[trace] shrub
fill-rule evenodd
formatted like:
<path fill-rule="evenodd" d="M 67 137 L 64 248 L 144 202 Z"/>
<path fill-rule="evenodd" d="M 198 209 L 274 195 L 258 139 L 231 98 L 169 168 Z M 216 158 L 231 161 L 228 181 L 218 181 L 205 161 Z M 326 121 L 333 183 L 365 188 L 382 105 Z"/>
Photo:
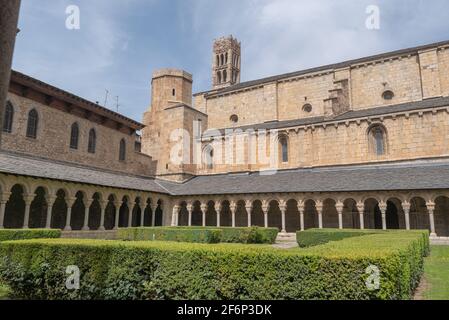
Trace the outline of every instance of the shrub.
<path fill-rule="evenodd" d="M 161 227 L 141 228 L 126 228 L 118 230 L 118 238 L 123 240 L 134 241 L 146 241 L 150 240 L 163 241 L 191 242 L 202 243 L 216 243 L 220 242 L 222 230 L 216 229 L 189 228 L 175 227 L 176 228 L 168 227 Z"/>
<path fill-rule="evenodd" d="M 36 299 L 249 299 L 257 300 L 270 299 L 409 299 L 417 285 L 423 269 L 423 256 L 427 246 L 422 232 L 390 232 L 347 238 L 311 248 L 277 249 L 267 245 L 221 244 L 206 244 L 148 241 L 144 242 L 66 239 L 48 239 L 1 242 L 0 247 L 0 279 L 11 288 L 13 296 Z M 65 290 L 66 270 L 67 265 L 77 265 L 81 271 L 80 290 Z M 365 271 L 371 264 L 380 269 L 380 288 L 371 291 L 365 283 L 370 275 Z"/>
<path fill-rule="evenodd" d="M 0 229 L 0 241 L 17 240 L 27 239 L 48 238 L 61 238 L 61 231 L 54 229 Z"/>
<path fill-rule="evenodd" d="M 230 243 L 270 244 L 274 243 L 278 233 L 278 228 L 245 227 L 239 228 L 222 227 L 218 228 L 214 227 L 148 227 L 144 228 L 129 228 L 119 229 L 118 234 L 118 238 L 124 240 L 132 240 L 136 241 L 147 240 L 175 241 L 182 242 L 190 242 L 215 243 L 219 242 Z"/>

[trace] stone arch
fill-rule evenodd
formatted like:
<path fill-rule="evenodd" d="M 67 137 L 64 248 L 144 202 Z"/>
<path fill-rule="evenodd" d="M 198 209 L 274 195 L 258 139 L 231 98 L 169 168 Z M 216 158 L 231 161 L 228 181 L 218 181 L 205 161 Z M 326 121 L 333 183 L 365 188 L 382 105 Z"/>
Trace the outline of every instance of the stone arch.
<path fill-rule="evenodd" d="M 122 203 L 119 210 L 119 227 L 130 227 L 128 225 L 130 210 L 130 198 L 128 195 L 124 195 L 122 198 Z"/>
<path fill-rule="evenodd" d="M 286 231 L 289 233 L 295 232 L 300 229 L 300 215 L 298 209 L 298 203 L 296 199 L 289 199 L 286 203 L 287 207 L 286 214 L 285 220 L 286 218 Z"/>
<path fill-rule="evenodd" d="M 393 197 L 389 197 L 387 200 L 386 221 L 387 229 L 391 229 L 395 230 L 400 229 L 405 229 L 405 215 L 403 211 L 401 198 L 400 199 L 395 196 Z"/>
<path fill-rule="evenodd" d="M 425 198 L 420 195 L 412 195 L 410 198 L 410 229 L 425 229 L 430 230 L 430 226 L 429 215 L 426 204 Z"/>
<path fill-rule="evenodd" d="M 435 229 L 436 234 L 440 237 L 449 237 L 449 197 L 445 196 L 439 196 L 435 198 L 435 209 L 434 213 Z"/>
<path fill-rule="evenodd" d="M 215 209 L 215 202 L 211 200 L 207 202 L 206 221 L 206 226 L 217 226 L 217 215 Z"/>
<path fill-rule="evenodd" d="M 235 202 L 237 206 L 236 208 L 235 219 L 236 223 L 236 227 L 247 227 L 248 225 L 248 214 L 246 211 L 245 205 L 245 201 L 243 200 L 239 200 Z"/>
<path fill-rule="evenodd" d="M 142 198 L 139 196 L 133 197 L 135 199 L 134 200 L 132 204 L 132 208 L 130 208 L 132 215 L 131 226 L 134 227 L 139 227 L 141 223 L 142 207 L 144 205 L 146 205 L 142 202 Z"/>
<path fill-rule="evenodd" d="M 25 191 L 25 187 L 21 184 L 14 184 L 9 190 L 11 193 L 5 207 L 4 224 L 4 228 L 14 229 L 18 229 L 23 227 L 25 214 L 25 203 L 24 196 L 26 195 Z"/>
<path fill-rule="evenodd" d="M 202 226 L 202 216 L 201 205 L 201 201 L 197 200 L 195 200 L 192 205 L 193 205 L 192 210 L 192 226 Z"/>
<path fill-rule="evenodd" d="M 115 225 L 116 206 L 115 203 L 117 203 L 117 197 L 115 194 L 111 194 L 106 198 L 107 202 L 105 210 L 104 225 L 105 230 L 110 230 L 114 229 Z"/>
<path fill-rule="evenodd" d="M 305 230 L 313 228 L 318 228 L 319 225 L 318 220 L 318 215 L 315 204 L 316 204 L 315 200 L 311 199 L 308 199 L 304 201 L 304 228 Z"/>
<path fill-rule="evenodd" d="M 338 213 L 336 207 L 336 205 L 337 201 L 331 198 L 328 198 L 323 201 L 323 213 L 322 211 L 323 227 L 326 228 L 333 228 L 338 229 L 339 227 Z"/>
<path fill-rule="evenodd" d="M 163 200 L 161 199 L 160 198 L 157 202 L 157 206 L 155 210 L 155 226 L 162 226 L 163 224 Z"/>
<path fill-rule="evenodd" d="M 51 228 L 59 229 L 63 229 L 66 225 L 67 210 L 68 208 L 66 200 L 69 196 L 67 189 L 62 188 L 55 191 L 56 198 L 52 208 L 52 215 L 50 224 Z"/>
<path fill-rule="evenodd" d="M 232 225 L 232 214 L 230 208 L 230 201 L 228 200 L 223 200 L 221 203 L 220 222 L 220 226 L 227 227 L 233 226 Z"/>
<path fill-rule="evenodd" d="M 369 196 L 371 197 L 368 197 L 364 198 L 364 224 L 366 229 L 382 229 L 382 219 L 381 212 L 379 206 L 379 202 L 380 202 L 379 198 Z"/>
<path fill-rule="evenodd" d="M 48 196 L 48 188 L 44 187 L 37 187 L 34 193 L 35 195 L 34 199 L 31 204 L 30 209 L 29 228 L 45 228 L 46 224 L 47 213 L 47 209 L 48 205 L 46 196 Z"/>
<path fill-rule="evenodd" d="M 275 200 L 271 200 L 268 204 L 268 226 L 271 227 L 275 227 L 279 229 L 280 232 L 282 229 L 282 215 L 281 211 L 279 207 L 279 201 Z"/>
<path fill-rule="evenodd" d="M 187 202 L 185 201 L 180 201 L 182 202 L 178 205 L 180 206 L 179 211 L 178 226 L 188 226 L 188 215 Z"/>
<path fill-rule="evenodd" d="M 88 226 L 90 230 L 98 230 L 100 226 L 101 218 L 101 203 L 100 203 L 103 199 L 102 194 L 98 192 L 95 192 L 92 197 L 92 202 L 89 208 L 89 215 Z"/>
<path fill-rule="evenodd" d="M 348 198 L 341 202 L 343 202 L 343 228 L 354 229 L 360 229 L 360 214 L 358 211 L 357 205 L 357 201 L 353 198 Z"/>
<path fill-rule="evenodd" d="M 84 224 L 84 219 L 87 201 L 89 199 L 86 192 L 80 190 L 75 193 L 75 201 L 72 206 L 71 215 L 71 220 L 70 225 L 73 231 L 74 230 L 80 230 L 83 228 Z"/>
<path fill-rule="evenodd" d="M 262 201 L 260 200 L 254 200 L 252 205 L 251 220 L 251 226 L 255 226 L 264 227 L 265 223 L 264 222 L 264 213 L 262 209 Z"/>

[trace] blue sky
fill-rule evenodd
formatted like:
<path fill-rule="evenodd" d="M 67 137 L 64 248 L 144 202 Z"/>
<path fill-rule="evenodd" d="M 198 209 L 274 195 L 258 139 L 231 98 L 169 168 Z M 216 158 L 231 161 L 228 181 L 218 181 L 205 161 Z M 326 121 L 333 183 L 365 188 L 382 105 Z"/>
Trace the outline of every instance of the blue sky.
<path fill-rule="evenodd" d="M 19 26 L 21 30 L 17 39 L 13 67 L 17 70 L 93 101 L 98 101 L 103 105 L 106 89 L 110 91 L 107 107 L 115 110 L 115 96 L 119 96 L 120 104 L 119 111 L 139 122 L 150 103 L 150 81 L 153 70 L 165 67 L 180 68 L 192 73 L 194 78 L 194 92 L 211 89 L 212 39 L 225 35 L 232 34 L 242 42 L 242 81 L 278 74 L 388 51 L 449 39 L 449 1 L 443 0 L 338 0 L 225 0 L 22 0 L 22 5 Z M 369 30 L 365 27 L 366 7 L 373 4 L 380 7 L 380 30 Z M 66 9 L 70 5 L 77 5 L 80 9 L 80 30 L 69 30 L 65 27 Z"/>

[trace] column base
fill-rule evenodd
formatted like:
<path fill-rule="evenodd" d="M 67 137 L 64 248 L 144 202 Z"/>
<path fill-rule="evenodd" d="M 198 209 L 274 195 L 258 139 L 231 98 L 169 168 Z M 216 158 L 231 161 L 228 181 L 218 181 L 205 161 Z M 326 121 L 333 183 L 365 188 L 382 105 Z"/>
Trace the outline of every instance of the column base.
<path fill-rule="evenodd" d="M 90 228 L 88 227 L 84 227 L 83 226 L 82 231 L 90 231 Z"/>
<path fill-rule="evenodd" d="M 99 227 L 99 229 L 97 230 L 101 231 L 105 231 L 106 230 L 105 227 Z"/>
<path fill-rule="evenodd" d="M 437 238 L 438 237 L 436 233 L 431 233 L 430 236 L 430 238 Z"/>
<path fill-rule="evenodd" d="M 65 231 L 72 231 L 72 229 L 69 225 L 69 227 L 65 227 L 64 230 Z"/>

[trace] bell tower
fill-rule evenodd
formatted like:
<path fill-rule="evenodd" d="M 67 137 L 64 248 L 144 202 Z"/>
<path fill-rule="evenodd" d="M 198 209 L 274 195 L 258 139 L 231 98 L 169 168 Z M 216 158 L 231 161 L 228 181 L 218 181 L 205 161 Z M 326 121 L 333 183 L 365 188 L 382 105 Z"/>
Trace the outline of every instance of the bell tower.
<path fill-rule="evenodd" d="M 213 46 L 213 67 L 212 69 L 213 89 L 220 89 L 240 83 L 241 50 L 241 42 L 231 36 L 223 37 L 215 40 Z"/>

